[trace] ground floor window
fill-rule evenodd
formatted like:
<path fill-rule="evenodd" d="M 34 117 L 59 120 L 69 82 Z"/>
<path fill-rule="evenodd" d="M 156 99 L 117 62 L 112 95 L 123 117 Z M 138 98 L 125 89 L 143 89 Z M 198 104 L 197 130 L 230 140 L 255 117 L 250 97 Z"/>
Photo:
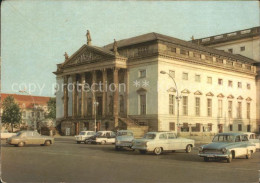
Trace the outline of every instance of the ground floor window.
<path fill-rule="evenodd" d="M 229 125 L 229 131 L 233 131 L 233 125 Z"/>
<path fill-rule="evenodd" d="M 171 131 L 175 131 L 175 123 L 174 122 L 170 122 L 169 125 L 169 130 Z"/>
<path fill-rule="evenodd" d="M 212 130 L 212 123 L 208 123 L 208 131 L 211 132 Z"/>
<path fill-rule="evenodd" d="M 183 123 L 183 126 L 181 128 L 181 132 L 189 132 L 189 127 L 188 123 Z"/>
<path fill-rule="evenodd" d="M 242 124 L 238 124 L 238 131 L 242 131 Z"/>
<path fill-rule="evenodd" d="M 196 126 L 194 127 L 192 127 L 192 132 L 200 132 L 200 126 L 201 124 L 200 123 L 196 123 Z"/>
<path fill-rule="evenodd" d="M 251 125 L 247 125 L 247 132 L 251 132 Z"/>

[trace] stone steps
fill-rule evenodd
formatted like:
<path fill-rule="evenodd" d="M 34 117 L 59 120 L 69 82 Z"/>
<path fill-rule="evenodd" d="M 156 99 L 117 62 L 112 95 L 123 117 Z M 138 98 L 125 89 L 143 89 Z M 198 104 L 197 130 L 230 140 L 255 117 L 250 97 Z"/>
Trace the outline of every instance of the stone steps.
<path fill-rule="evenodd" d="M 131 130 L 134 134 L 135 139 L 136 138 L 139 138 L 144 136 L 144 134 L 148 132 L 148 126 L 140 126 L 136 124 L 135 124 L 133 120 L 128 118 L 121 118 L 119 119 L 127 125 L 127 130 Z"/>

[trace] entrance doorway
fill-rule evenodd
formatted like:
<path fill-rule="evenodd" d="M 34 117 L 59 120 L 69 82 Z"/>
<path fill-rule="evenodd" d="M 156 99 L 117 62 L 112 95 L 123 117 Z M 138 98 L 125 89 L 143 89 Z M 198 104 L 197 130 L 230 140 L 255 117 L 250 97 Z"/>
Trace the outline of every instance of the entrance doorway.
<path fill-rule="evenodd" d="M 219 133 L 223 133 L 223 124 L 219 124 L 218 127 Z"/>
<path fill-rule="evenodd" d="M 99 120 L 96 125 L 97 125 L 97 131 L 100 131 L 101 123 Z"/>
<path fill-rule="evenodd" d="M 102 107 L 103 105 L 102 100 L 102 96 L 98 96 L 97 99 L 98 104 L 97 111 L 97 115 L 100 116 L 102 115 Z"/>

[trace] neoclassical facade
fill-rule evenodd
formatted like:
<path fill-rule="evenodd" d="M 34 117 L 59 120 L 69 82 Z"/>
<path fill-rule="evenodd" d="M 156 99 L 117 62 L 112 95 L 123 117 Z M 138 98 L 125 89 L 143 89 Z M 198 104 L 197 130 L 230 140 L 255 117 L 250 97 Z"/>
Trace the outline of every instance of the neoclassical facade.
<path fill-rule="evenodd" d="M 228 53 L 211 48 L 156 33 L 150 33 L 118 41 L 103 47 L 92 46 L 89 31 L 87 37 L 87 43 L 71 56 L 65 55 L 65 61 L 57 66 L 55 73 L 57 78 L 58 88 L 56 95 L 57 103 L 57 123 L 64 135 L 71 135 L 78 134 L 82 129 L 94 130 L 96 125 L 97 130 L 132 129 L 138 136 L 147 131 L 174 131 L 184 135 L 192 133 L 215 133 L 229 131 L 254 131 L 258 129 L 256 121 L 256 68 L 254 60 L 241 56 Z"/>

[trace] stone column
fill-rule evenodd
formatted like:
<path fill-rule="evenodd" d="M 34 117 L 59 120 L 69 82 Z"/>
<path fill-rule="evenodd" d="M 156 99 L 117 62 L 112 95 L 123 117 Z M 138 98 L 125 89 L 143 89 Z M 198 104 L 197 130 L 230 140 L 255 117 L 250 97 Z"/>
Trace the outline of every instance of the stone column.
<path fill-rule="evenodd" d="M 77 94 L 76 79 L 76 75 L 72 75 L 73 92 L 72 93 L 72 117 L 75 118 L 77 114 Z"/>
<path fill-rule="evenodd" d="M 64 96 L 63 94 L 64 100 L 64 118 L 67 118 L 68 116 L 68 76 L 64 76 L 63 78 L 64 80 L 63 84 L 63 88 Z"/>
<path fill-rule="evenodd" d="M 95 115 L 95 104 L 94 106 L 95 99 L 96 95 L 95 97 L 96 93 L 95 94 L 96 90 L 96 71 L 92 71 L 92 82 L 91 89 L 94 90 L 90 92 L 92 92 L 92 116 L 94 119 Z"/>
<path fill-rule="evenodd" d="M 113 73 L 113 80 L 115 88 L 114 95 L 114 101 L 113 105 L 114 104 L 113 109 L 114 115 L 113 113 L 115 120 L 115 127 L 118 127 L 118 101 L 119 97 L 118 84 L 118 74 L 119 68 L 114 68 Z"/>
<path fill-rule="evenodd" d="M 102 93 L 103 97 L 102 95 L 102 117 L 105 117 L 106 115 L 106 109 L 107 101 L 106 103 L 107 99 L 107 71 L 108 70 L 104 69 L 102 71 L 102 80 L 103 86 L 102 91 L 103 89 Z"/>
<path fill-rule="evenodd" d="M 85 91 L 84 86 L 85 88 L 85 81 L 86 83 L 85 78 L 85 73 L 81 74 L 81 117 L 84 118 L 85 108 Z"/>

